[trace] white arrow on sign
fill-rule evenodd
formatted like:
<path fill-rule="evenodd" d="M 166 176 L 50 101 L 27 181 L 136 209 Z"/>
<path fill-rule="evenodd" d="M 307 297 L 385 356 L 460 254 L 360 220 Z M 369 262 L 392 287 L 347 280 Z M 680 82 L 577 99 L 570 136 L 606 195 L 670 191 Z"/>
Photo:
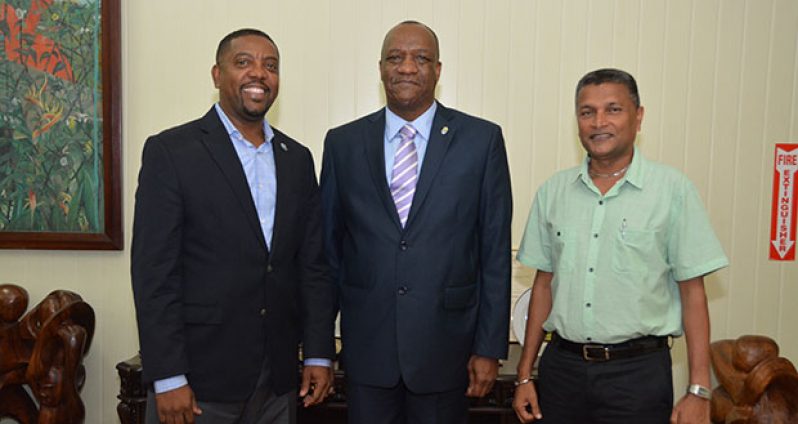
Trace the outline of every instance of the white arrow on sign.
<path fill-rule="evenodd" d="M 771 242 L 774 247 L 782 259 L 790 250 L 795 242 L 792 238 L 791 218 L 794 212 L 792 209 L 794 202 L 792 198 L 793 188 L 795 184 L 795 175 L 798 170 L 798 158 L 793 158 L 792 161 L 784 161 L 776 166 L 779 176 L 779 195 L 777 205 L 777 227 L 776 236 Z M 781 155 L 788 156 L 798 156 L 798 152 L 788 152 L 781 149 L 777 149 L 777 158 Z M 791 164 L 786 164 L 783 162 L 788 162 Z"/>

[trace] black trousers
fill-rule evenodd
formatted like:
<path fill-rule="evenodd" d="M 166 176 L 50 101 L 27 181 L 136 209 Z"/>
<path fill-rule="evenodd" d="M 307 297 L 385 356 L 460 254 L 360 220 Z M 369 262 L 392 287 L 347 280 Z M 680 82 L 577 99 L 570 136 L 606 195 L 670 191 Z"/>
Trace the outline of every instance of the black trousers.
<path fill-rule="evenodd" d="M 347 412 L 349 424 L 462 424 L 467 423 L 468 400 L 465 394 L 467 386 L 450 391 L 420 394 L 411 392 L 401 380 L 397 386 L 389 388 L 376 387 L 356 384 L 351 383 L 347 384 Z"/>
<path fill-rule="evenodd" d="M 587 362 L 578 354 L 558 348 L 556 339 L 545 350 L 540 360 L 538 371 L 538 386 L 539 402 L 543 416 L 542 423 L 557 424 L 578 424 L 587 423 L 610 424 L 651 424 L 668 424 L 673 406 L 673 394 L 670 350 L 665 349 L 628 358 L 599 362 Z"/>
<path fill-rule="evenodd" d="M 255 390 L 245 402 L 228 403 L 216 402 L 198 401 L 199 408 L 203 411 L 202 415 L 195 416 L 196 424 L 296 424 L 297 391 L 293 390 L 281 395 L 277 395 L 271 390 L 269 378 L 270 374 L 270 365 L 267 358 L 263 364 Z M 148 390 L 145 424 L 159 424 L 154 391 Z"/>

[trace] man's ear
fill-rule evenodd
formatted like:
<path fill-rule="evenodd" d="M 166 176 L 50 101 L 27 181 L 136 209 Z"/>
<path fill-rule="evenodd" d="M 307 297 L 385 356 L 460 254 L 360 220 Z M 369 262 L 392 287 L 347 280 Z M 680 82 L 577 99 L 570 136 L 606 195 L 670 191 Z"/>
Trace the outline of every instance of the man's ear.
<path fill-rule="evenodd" d="M 211 73 L 215 88 L 219 89 L 219 84 L 220 70 L 218 65 L 214 64 L 211 69 Z"/>
<path fill-rule="evenodd" d="M 637 127 L 636 131 L 638 132 L 640 131 L 643 118 L 644 114 L 644 108 L 645 107 L 641 106 L 637 108 L 637 114 L 636 118 L 637 122 Z"/>

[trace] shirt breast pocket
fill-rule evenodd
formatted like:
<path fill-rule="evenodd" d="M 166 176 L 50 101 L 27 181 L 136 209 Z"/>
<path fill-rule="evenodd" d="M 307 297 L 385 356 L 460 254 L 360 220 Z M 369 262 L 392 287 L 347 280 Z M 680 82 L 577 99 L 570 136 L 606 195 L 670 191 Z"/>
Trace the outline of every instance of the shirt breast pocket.
<path fill-rule="evenodd" d="M 659 251 L 657 240 L 657 232 L 648 230 L 625 230 L 617 235 L 615 240 L 612 258 L 613 269 L 617 272 L 639 274 L 646 273 L 657 262 L 661 261 L 662 256 Z"/>

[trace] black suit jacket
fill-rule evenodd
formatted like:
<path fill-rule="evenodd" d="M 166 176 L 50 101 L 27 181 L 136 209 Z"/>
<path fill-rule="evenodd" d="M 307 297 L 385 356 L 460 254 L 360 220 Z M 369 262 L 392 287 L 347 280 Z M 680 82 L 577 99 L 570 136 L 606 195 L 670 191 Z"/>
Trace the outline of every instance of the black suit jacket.
<path fill-rule="evenodd" d="M 347 377 L 355 383 L 386 387 L 394 386 L 401 378 L 410 389 L 418 393 L 452 390 L 467 382 L 467 362 L 471 354 L 503 359 L 507 354 L 508 342 L 511 259 L 510 230 L 512 204 L 509 175 L 503 138 L 499 126 L 445 107 L 439 103 L 406 227 L 402 229 L 389 189 L 385 171 L 384 148 L 385 110 L 380 111 L 330 131 L 326 137 L 321 183 L 328 257 L 339 286 L 344 359 Z"/>
<path fill-rule="evenodd" d="M 143 377 L 148 382 L 185 373 L 198 399 L 208 401 L 243 401 L 253 390 L 266 354 L 271 362 L 272 387 L 281 394 L 296 386 L 298 346 L 301 340 L 306 357 L 332 358 L 334 354 L 333 331 L 334 288 L 323 255 L 319 194 L 310 151 L 277 130 L 272 141 L 276 168 L 277 196 L 272 251 L 267 249 L 243 168 L 219 116 L 213 108 L 202 118 L 151 137 L 145 144 L 136 197 L 132 253 L 132 278 L 143 366 Z"/>

